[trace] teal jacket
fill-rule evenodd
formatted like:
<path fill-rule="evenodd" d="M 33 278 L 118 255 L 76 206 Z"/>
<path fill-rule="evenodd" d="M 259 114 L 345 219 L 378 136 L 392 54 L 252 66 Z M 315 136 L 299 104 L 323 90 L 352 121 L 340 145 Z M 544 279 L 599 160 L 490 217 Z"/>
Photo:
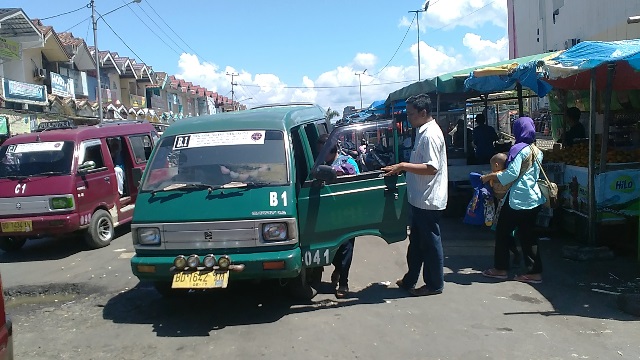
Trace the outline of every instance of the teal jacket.
<path fill-rule="evenodd" d="M 531 152 L 531 147 L 527 146 L 522 149 L 505 170 L 497 174 L 498 179 L 503 186 L 515 181 L 510 188 L 509 193 L 509 204 L 512 209 L 519 210 L 531 209 L 545 203 L 546 199 L 543 197 L 537 184 L 540 173 L 540 168 L 537 162 L 534 160 L 531 167 L 523 175 L 519 180 L 518 178 L 522 162 L 528 157 Z M 541 164 L 543 158 L 542 151 L 538 151 L 538 159 Z"/>

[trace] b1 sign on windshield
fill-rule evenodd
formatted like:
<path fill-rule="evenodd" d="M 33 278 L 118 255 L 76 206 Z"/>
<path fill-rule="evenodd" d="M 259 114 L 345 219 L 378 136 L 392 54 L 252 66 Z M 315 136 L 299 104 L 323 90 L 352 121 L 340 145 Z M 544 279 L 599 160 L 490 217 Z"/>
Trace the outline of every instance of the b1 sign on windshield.
<path fill-rule="evenodd" d="M 265 130 L 260 131 L 240 131 L 218 132 L 200 133 L 176 136 L 173 147 L 173 150 L 189 148 L 207 147 L 229 145 L 264 144 L 265 136 Z"/>
<path fill-rule="evenodd" d="M 21 144 L 11 145 L 7 147 L 7 153 L 24 153 L 46 151 L 58 151 L 62 150 L 63 142 L 42 142 L 38 143 L 25 143 Z"/>

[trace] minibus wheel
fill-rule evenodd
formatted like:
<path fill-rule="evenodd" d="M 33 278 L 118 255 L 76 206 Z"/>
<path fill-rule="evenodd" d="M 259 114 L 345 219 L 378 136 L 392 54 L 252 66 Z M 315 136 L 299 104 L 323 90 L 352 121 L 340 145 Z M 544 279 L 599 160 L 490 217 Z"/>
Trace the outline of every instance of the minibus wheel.
<path fill-rule="evenodd" d="M 317 291 L 313 287 L 308 284 L 307 276 L 310 275 L 306 272 L 311 269 L 308 269 L 303 268 L 300 273 L 296 278 L 290 280 L 288 284 L 288 291 L 290 296 L 296 299 L 305 300 L 311 300 L 317 295 Z"/>
<path fill-rule="evenodd" d="M 111 216 L 106 210 L 98 209 L 92 216 L 90 224 L 85 237 L 85 241 L 90 248 L 94 249 L 104 247 L 110 244 L 114 235 L 114 228 Z"/>
<path fill-rule="evenodd" d="M 0 249 L 6 252 L 11 252 L 19 250 L 23 247 L 27 239 L 26 238 L 6 237 L 0 237 Z"/>

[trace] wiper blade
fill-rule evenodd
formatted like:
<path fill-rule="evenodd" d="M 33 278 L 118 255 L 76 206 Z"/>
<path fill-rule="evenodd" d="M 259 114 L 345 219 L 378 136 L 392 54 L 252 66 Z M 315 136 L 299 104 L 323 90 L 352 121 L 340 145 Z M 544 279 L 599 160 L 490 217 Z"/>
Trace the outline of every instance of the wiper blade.
<path fill-rule="evenodd" d="M 6 178 L 10 180 L 24 180 L 28 178 L 28 176 L 10 175 L 6 176 Z"/>
<path fill-rule="evenodd" d="M 159 192 L 169 191 L 176 190 L 187 190 L 208 189 L 210 193 L 214 189 L 221 187 L 218 185 L 212 185 L 201 183 L 178 183 L 176 184 L 172 184 L 165 187 L 161 189 L 158 189 L 151 191 L 151 194 L 154 195 Z"/>
<path fill-rule="evenodd" d="M 67 173 L 59 171 L 47 171 L 49 172 L 44 172 L 36 174 L 29 175 L 29 177 L 39 176 L 43 176 L 60 175 L 66 175 Z"/>

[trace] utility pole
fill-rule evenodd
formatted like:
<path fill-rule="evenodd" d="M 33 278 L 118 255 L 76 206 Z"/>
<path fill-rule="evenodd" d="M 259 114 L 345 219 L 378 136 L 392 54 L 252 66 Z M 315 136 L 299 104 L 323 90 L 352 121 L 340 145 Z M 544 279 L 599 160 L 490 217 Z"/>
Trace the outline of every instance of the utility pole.
<path fill-rule="evenodd" d="M 97 95 L 98 105 L 99 122 L 102 123 L 103 121 L 103 109 L 101 89 L 100 63 L 100 58 L 98 49 L 97 38 L 97 22 L 96 17 L 95 4 L 94 0 L 90 0 L 90 4 L 92 11 L 92 15 L 91 15 L 93 27 L 94 46 L 95 64 L 97 83 Z"/>
<path fill-rule="evenodd" d="M 359 79 L 360 104 L 361 105 L 360 108 L 361 109 L 363 108 L 362 97 L 362 92 L 361 79 L 361 75 L 363 75 L 366 73 L 367 69 L 364 70 L 364 71 L 360 73 L 356 72 L 355 75 L 357 75 Z"/>
<path fill-rule="evenodd" d="M 418 71 L 418 81 L 421 81 L 421 71 L 420 50 L 420 34 L 419 23 L 420 19 L 418 14 L 427 11 L 429 5 L 429 1 L 426 1 L 426 2 L 423 9 L 419 10 L 407 11 L 410 13 L 415 13 L 417 25 L 417 45 Z"/>
<path fill-rule="evenodd" d="M 232 96 L 232 105 L 235 112 L 236 108 L 236 107 L 234 103 L 234 86 L 235 86 L 238 84 L 234 82 L 234 77 L 240 75 L 237 73 L 231 73 L 227 72 L 226 74 L 231 76 L 232 78 L 231 84 L 232 88 L 231 92 Z"/>

